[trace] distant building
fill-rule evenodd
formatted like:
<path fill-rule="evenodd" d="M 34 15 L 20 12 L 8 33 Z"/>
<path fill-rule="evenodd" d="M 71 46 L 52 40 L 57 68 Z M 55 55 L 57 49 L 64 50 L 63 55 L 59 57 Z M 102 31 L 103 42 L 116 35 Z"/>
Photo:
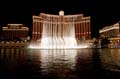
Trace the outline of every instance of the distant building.
<path fill-rule="evenodd" d="M 2 27 L 2 31 L 1 38 L 3 40 L 9 40 L 7 41 L 13 40 L 11 41 L 15 40 L 18 40 L 27 39 L 28 37 L 29 28 L 27 26 L 26 28 L 24 24 L 7 24 L 7 26 L 6 27 Z"/>
<path fill-rule="evenodd" d="M 120 22 L 114 24 L 113 25 L 107 26 L 99 30 L 100 35 L 103 36 L 112 37 L 116 36 L 120 34 Z"/>
<path fill-rule="evenodd" d="M 50 14 L 40 13 L 40 15 L 38 16 L 34 16 L 32 17 L 33 19 L 32 38 L 34 40 L 38 40 L 42 38 L 43 27 L 45 27 L 49 29 L 51 28 L 52 29 L 52 33 L 54 32 L 54 28 L 60 28 L 59 30 L 61 31 L 57 33 L 59 34 L 60 33 L 61 35 L 65 32 L 66 28 L 73 26 L 75 27 L 75 37 L 77 40 L 86 39 L 91 39 L 91 31 L 90 16 L 84 17 L 83 14 L 69 15 L 64 15 L 64 11 L 60 11 L 59 14 L 60 15 L 56 15 Z M 46 32 L 48 33 L 50 32 Z M 49 35 L 51 34 L 47 34 Z"/>
<path fill-rule="evenodd" d="M 112 48 L 120 48 L 120 22 L 118 22 L 110 26 L 107 26 L 100 30 L 99 31 L 101 37 L 108 37 L 110 41 L 109 47 Z"/>

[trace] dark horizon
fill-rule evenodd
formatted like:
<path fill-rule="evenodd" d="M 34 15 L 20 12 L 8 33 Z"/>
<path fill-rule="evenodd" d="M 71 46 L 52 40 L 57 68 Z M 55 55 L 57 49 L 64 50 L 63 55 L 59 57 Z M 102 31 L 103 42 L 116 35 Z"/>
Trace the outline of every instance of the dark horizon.
<path fill-rule="evenodd" d="M 120 21 L 119 2 L 115 1 L 116 0 L 106 1 L 106 2 L 102 0 L 70 0 L 57 0 L 53 1 L 47 0 L 32 0 L 32 3 L 28 3 L 22 2 L 17 1 L 13 3 L 14 2 L 7 2 L 10 4 L 4 7 L 5 4 L 5 2 L 1 4 L 4 4 L 3 6 L 0 6 L 1 11 L 0 16 L 0 25 L 1 27 L 8 23 L 22 23 L 27 25 L 30 29 L 31 32 L 32 24 L 32 15 L 38 15 L 43 12 L 43 13 L 52 14 L 58 14 L 59 11 L 62 10 L 65 12 L 65 15 L 70 14 L 84 14 L 86 16 L 91 16 L 91 25 L 92 37 L 98 37 L 98 30 L 105 26 L 111 25 L 119 21 Z"/>

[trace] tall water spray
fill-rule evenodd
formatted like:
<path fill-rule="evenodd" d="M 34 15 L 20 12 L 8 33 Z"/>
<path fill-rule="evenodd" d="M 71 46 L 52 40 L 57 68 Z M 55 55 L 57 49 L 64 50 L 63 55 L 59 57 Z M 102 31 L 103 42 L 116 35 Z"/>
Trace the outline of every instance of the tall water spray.
<path fill-rule="evenodd" d="M 38 16 L 34 16 L 33 18 L 33 41 L 35 42 L 34 40 L 36 40 L 36 42 L 29 45 L 28 48 L 39 49 L 58 49 L 75 48 L 87 48 L 91 46 L 91 42 L 90 44 L 89 41 L 85 41 L 85 39 L 81 41 L 81 40 L 76 40 L 76 38 L 80 39 L 82 37 L 86 37 L 84 38 L 88 37 L 88 39 L 91 32 L 90 31 L 90 17 L 84 17 L 82 14 L 78 15 L 65 15 L 64 17 L 64 11 L 60 11 L 59 14 L 60 15 L 55 15 L 42 13 Z M 76 42 L 78 41 L 78 43 Z M 75 36 L 76 35 L 78 36 Z"/>
<path fill-rule="evenodd" d="M 57 49 L 66 48 L 76 48 L 77 44 L 75 37 L 75 27 L 73 22 L 72 22 L 68 24 L 66 24 L 66 25 L 61 22 L 62 23 L 60 23 L 56 25 L 57 24 L 52 24 L 52 25 L 48 23 L 44 23 L 43 26 L 42 37 L 40 47 L 42 48 L 55 49 L 59 48 Z"/>
<path fill-rule="evenodd" d="M 45 18 L 43 16 L 42 23 L 42 38 L 40 39 L 40 43 L 39 45 L 35 45 L 35 44 L 28 47 L 32 48 L 36 48 L 47 49 L 61 49 L 72 48 L 76 48 L 77 46 L 77 42 L 75 38 L 75 28 L 74 19 L 72 18 L 68 19 L 70 18 L 66 17 L 67 19 L 68 20 L 64 19 L 65 17 L 64 18 L 64 13 L 65 12 L 61 11 L 59 12 L 59 16 L 56 17 L 60 17 L 59 18 L 53 21 L 53 19 L 49 19 L 52 17 L 47 16 L 49 17 Z"/>

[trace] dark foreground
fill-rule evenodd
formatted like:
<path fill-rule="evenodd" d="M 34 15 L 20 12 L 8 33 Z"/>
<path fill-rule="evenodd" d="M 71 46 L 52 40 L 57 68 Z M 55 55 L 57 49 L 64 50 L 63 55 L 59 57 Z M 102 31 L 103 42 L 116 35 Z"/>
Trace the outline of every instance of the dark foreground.
<path fill-rule="evenodd" d="M 120 79 L 120 49 L 88 49 L 70 50 L 37 50 L 17 48 L 12 48 L 14 49 L 7 48 L 5 49 L 1 48 L 0 51 L 0 79 Z"/>

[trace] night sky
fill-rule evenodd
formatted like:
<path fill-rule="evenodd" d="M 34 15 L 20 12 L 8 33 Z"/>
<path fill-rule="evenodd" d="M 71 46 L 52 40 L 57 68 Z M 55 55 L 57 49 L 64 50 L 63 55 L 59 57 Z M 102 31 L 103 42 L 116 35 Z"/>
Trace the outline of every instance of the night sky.
<path fill-rule="evenodd" d="M 8 2 L 9 1 L 0 2 L 0 25 L 1 27 L 8 23 L 23 23 L 27 25 L 30 29 L 30 33 L 31 32 L 32 22 L 32 15 L 39 15 L 39 13 L 44 12 L 44 13 L 57 14 L 60 10 L 64 10 L 65 14 L 84 14 L 86 16 L 91 16 L 91 23 L 92 37 L 98 37 L 98 30 L 105 26 L 113 24 L 119 21 L 120 19 L 120 14 L 119 10 L 120 4 L 118 1 L 120 0 L 115 1 L 117 0 L 32 0 L 24 2 L 20 0 L 18 1 L 19 0 L 14 1 L 14 4 L 11 0 Z"/>

